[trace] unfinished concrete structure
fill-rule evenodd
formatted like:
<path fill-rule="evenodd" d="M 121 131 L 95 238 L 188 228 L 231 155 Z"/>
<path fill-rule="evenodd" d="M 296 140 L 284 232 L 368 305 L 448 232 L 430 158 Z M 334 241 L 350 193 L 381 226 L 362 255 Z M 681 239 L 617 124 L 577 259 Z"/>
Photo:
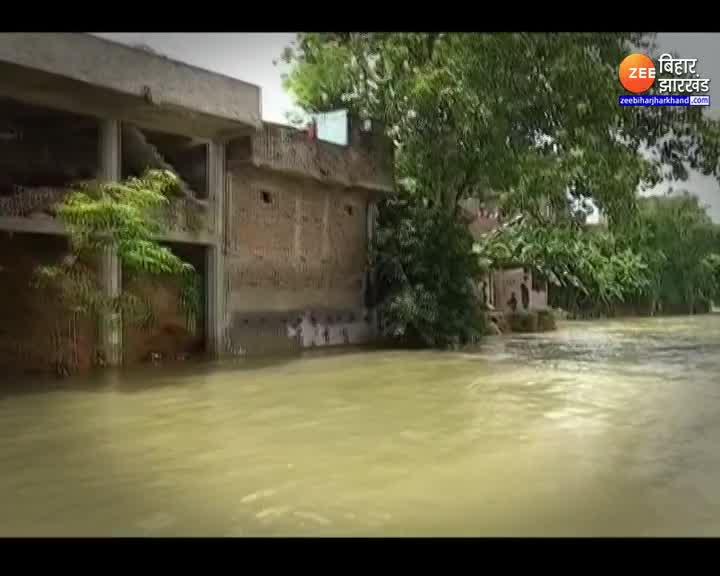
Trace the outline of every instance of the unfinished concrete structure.
<path fill-rule="evenodd" d="M 373 227 L 373 204 L 378 194 L 392 189 L 391 152 L 383 138 L 354 126 L 348 147 L 310 140 L 303 131 L 262 123 L 259 87 L 87 34 L 45 33 L 0 33 L 0 228 L 7 242 L 17 241 L 18 235 L 56 237 L 55 256 L 62 252 L 64 229 L 47 208 L 62 198 L 71 182 L 92 177 L 114 180 L 138 174 L 148 167 L 170 167 L 184 180 L 186 196 L 168 212 L 169 230 L 161 239 L 192 262 L 204 277 L 204 317 L 201 330 L 206 352 L 215 355 L 359 342 L 373 336 L 373 313 L 363 305 L 367 271 L 366 251 Z M 111 364 L 138 359 L 156 344 L 123 326 L 120 317 L 102 317 L 94 344 Z M 122 291 L 122 272 L 114 253 L 104 254 L 99 272 L 108 295 Z M 0 358 L 17 353 L 17 331 L 3 319 L 0 334 Z M 9 262 L 0 262 L 0 278 L 15 273 Z M 30 240 L 23 242 L 23 250 L 33 252 Z M 19 289 L 7 298 L 22 297 Z"/>

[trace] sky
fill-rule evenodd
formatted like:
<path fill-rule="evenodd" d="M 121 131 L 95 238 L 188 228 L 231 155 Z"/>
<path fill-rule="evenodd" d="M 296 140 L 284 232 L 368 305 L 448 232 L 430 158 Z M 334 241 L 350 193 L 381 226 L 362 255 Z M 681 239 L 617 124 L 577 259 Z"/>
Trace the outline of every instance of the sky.
<path fill-rule="evenodd" d="M 94 33 L 109 39 L 130 44 L 143 44 L 171 58 L 246 81 L 262 87 L 262 115 L 264 120 L 287 124 L 287 113 L 297 109 L 291 96 L 283 90 L 281 74 L 287 70 L 283 63 L 273 64 L 283 51 L 295 38 L 295 33 Z M 711 102 L 717 101 L 716 106 L 709 109 L 711 116 L 720 117 L 720 56 L 720 33 L 661 33 L 657 35 L 658 54 L 665 52 L 677 52 L 681 57 L 698 59 L 696 71 L 704 78 L 710 78 Z M 720 186 L 714 177 L 708 177 L 695 173 L 686 182 L 673 184 L 676 189 L 686 189 L 700 198 L 716 221 L 720 222 Z M 667 188 L 667 184 L 662 184 L 651 193 L 661 193 Z"/>

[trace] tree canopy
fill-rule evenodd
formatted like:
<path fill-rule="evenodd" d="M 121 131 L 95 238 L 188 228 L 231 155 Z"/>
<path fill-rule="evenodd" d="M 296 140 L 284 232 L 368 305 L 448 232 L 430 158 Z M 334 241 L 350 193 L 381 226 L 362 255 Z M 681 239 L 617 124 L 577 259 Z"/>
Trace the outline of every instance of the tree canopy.
<path fill-rule="evenodd" d="M 543 227 L 525 220 L 517 225 L 501 229 L 476 244 L 475 250 L 486 268 L 521 266 L 532 268 L 535 275 L 548 280 L 552 286 L 563 288 L 575 293 L 576 299 L 605 307 L 645 294 L 650 288 L 650 264 L 635 248 L 624 245 L 608 230 L 576 231 L 566 228 Z"/>
<path fill-rule="evenodd" d="M 576 305 L 608 309 L 621 302 L 659 301 L 692 309 L 694 303 L 718 294 L 717 234 L 700 207 L 686 199 L 657 204 L 639 202 L 638 192 L 656 185 L 663 179 L 686 180 L 690 168 L 720 178 L 720 127 L 697 107 L 620 107 L 618 69 L 623 58 L 634 51 L 654 52 L 654 35 L 642 33 L 302 33 L 282 57 L 293 66 L 284 83 L 307 112 L 322 112 L 345 107 L 356 117 L 377 120 L 394 143 L 398 198 L 380 203 L 377 259 L 385 285 L 381 308 L 391 320 L 385 333 L 391 336 L 417 335 L 426 343 L 443 343 L 470 338 L 477 324 L 466 283 L 476 281 L 481 269 L 514 264 L 530 267 L 572 296 Z M 522 216 L 522 222 L 474 244 L 474 263 L 465 254 L 472 245 L 457 207 L 469 197 L 496 204 L 506 221 Z M 589 230 L 584 224 L 593 204 L 606 216 L 608 227 Z"/>
<path fill-rule="evenodd" d="M 695 196 L 685 195 L 640 198 L 637 224 L 628 230 L 612 232 L 603 227 L 580 230 L 558 227 L 544 227 L 528 221 L 502 228 L 482 239 L 474 247 L 485 267 L 520 265 L 532 267 L 536 273 L 548 279 L 565 298 L 563 304 L 575 311 L 612 311 L 618 304 L 639 305 L 645 309 L 689 313 L 708 309 L 710 302 L 720 300 L 720 227 L 714 224 Z"/>
<path fill-rule="evenodd" d="M 626 236 L 626 244 L 640 253 L 649 264 L 649 296 L 667 309 L 692 313 L 698 305 L 705 309 L 711 301 L 720 299 L 720 277 L 718 273 L 718 262 L 720 258 L 720 227 L 714 224 L 704 208 L 693 195 L 683 195 L 649 198 L 641 200 L 640 224 L 632 233 Z"/>
<path fill-rule="evenodd" d="M 686 178 L 688 166 L 718 176 L 718 125 L 704 117 L 700 108 L 621 108 L 616 100 L 621 91 L 616 72 L 623 57 L 635 50 L 652 50 L 653 35 L 637 33 L 503 33 L 499 34 L 457 33 L 300 33 L 295 47 L 285 51 L 284 59 L 294 65 L 285 83 L 302 107 L 311 112 L 347 107 L 355 114 L 382 122 L 395 143 L 398 181 L 450 210 L 464 197 L 498 196 L 505 211 L 526 213 L 540 220 L 564 218 L 585 210 L 589 199 L 614 223 L 634 214 L 636 190 L 656 184 L 663 175 Z"/>
<path fill-rule="evenodd" d="M 390 338 L 409 345 L 448 346 L 471 342 L 482 334 L 482 325 L 474 285 L 483 271 L 480 261 L 472 250 L 473 239 L 467 228 L 446 211 L 430 209 L 424 202 L 414 201 L 406 192 L 383 199 L 380 204 L 373 257 L 378 283 L 377 295 L 383 333 Z"/>
<path fill-rule="evenodd" d="M 71 254 L 58 265 L 41 267 L 36 271 L 39 285 L 59 288 L 60 295 L 71 309 L 82 314 L 92 314 L 122 310 L 128 320 L 147 323 L 152 321 L 153 313 L 149 303 L 141 296 L 126 288 L 118 297 L 109 297 L 102 292 L 95 269 L 102 250 L 109 247 L 115 250 L 122 264 L 124 277 L 128 280 L 144 275 L 155 276 L 174 276 L 182 279 L 181 298 L 186 312 L 194 317 L 199 313 L 199 279 L 193 267 L 157 241 L 157 235 L 165 229 L 163 211 L 181 191 L 178 177 L 171 172 L 163 170 L 148 170 L 139 178 L 130 178 L 123 182 L 105 182 L 93 181 L 76 184 L 57 208 L 57 214 L 70 234 Z"/>

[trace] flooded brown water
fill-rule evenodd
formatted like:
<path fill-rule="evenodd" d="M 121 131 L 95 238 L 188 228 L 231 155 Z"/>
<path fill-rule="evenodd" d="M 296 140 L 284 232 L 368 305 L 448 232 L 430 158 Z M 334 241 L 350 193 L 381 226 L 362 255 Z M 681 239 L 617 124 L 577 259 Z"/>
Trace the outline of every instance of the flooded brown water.
<path fill-rule="evenodd" d="M 720 535 L 720 315 L 700 317 L 567 324 L 556 333 L 488 339 L 478 352 L 354 352 L 272 361 L 148 370 L 43 391 L 18 385 L 0 392 L 0 535 Z"/>

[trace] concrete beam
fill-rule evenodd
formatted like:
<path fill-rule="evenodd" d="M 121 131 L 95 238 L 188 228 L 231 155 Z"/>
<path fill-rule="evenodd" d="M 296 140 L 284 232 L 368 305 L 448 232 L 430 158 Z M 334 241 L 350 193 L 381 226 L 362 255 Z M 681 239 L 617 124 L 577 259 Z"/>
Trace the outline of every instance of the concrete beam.
<path fill-rule="evenodd" d="M 59 235 L 65 235 L 66 231 L 62 223 L 50 217 L 46 218 L 7 217 L 0 217 L 0 230 L 11 232 Z"/>
<path fill-rule="evenodd" d="M 99 319 L 99 345 L 106 363 L 110 366 L 118 366 L 122 364 L 123 358 L 123 349 L 122 336 L 123 332 L 122 317 L 120 313 L 106 312 Z M 106 248 L 101 255 L 99 272 L 103 291 L 105 296 L 115 298 L 121 294 L 121 266 L 116 251 L 111 248 Z"/>
<path fill-rule="evenodd" d="M 173 231 L 169 231 L 155 237 L 158 241 L 209 246 L 214 245 L 217 241 L 215 235 L 208 232 L 201 231 L 195 232 Z"/>
<path fill-rule="evenodd" d="M 67 235 L 67 231 L 60 221 L 49 216 L 40 218 L 26 217 L 0 217 L 0 231 L 39 234 L 62 235 Z M 155 237 L 157 240 L 165 242 L 185 243 L 199 245 L 214 245 L 217 241 L 216 236 L 207 232 L 201 231 L 195 232 L 173 231 L 169 231 Z"/>
<path fill-rule="evenodd" d="M 367 205 L 366 226 L 366 231 L 368 246 L 370 249 L 373 245 L 375 235 L 377 216 L 377 203 L 374 201 L 369 201 Z"/>
<path fill-rule="evenodd" d="M 366 220 L 366 231 L 367 249 L 369 253 L 374 249 L 377 223 L 377 203 L 372 200 L 367 203 Z M 372 304 L 372 308 L 368 310 L 371 320 L 372 336 L 375 336 L 379 327 L 378 324 L 378 319 L 375 307 L 377 294 L 377 275 L 374 267 L 369 270 L 367 277 L 370 285 L 363 288 L 370 291 L 370 297 Z"/>
<path fill-rule="evenodd" d="M 100 162 L 99 179 L 109 181 L 119 181 L 121 177 L 121 136 L 120 123 L 115 120 L 105 120 L 101 122 L 99 146 Z M 118 366 L 122 364 L 122 318 L 120 313 L 105 312 L 99 320 L 99 345 L 106 363 L 111 366 Z M 110 298 L 115 298 L 121 295 L 121 267 L 115 248 L 109 247 L 103 251 L 100 261 L 100 280 L 104 295 Z"/>
<path fill-rule="evenodd" d="M 242 81 L 92 35 L 79 33 L 5 33 L 0 35 L 0 62 L 75 81 L 84 85 L 131 97 L 150 106 L 175 108 L 224 120 L 224 129 L 229 131 L 233 127 L 250 126 L 258 129 L 261 124 L 261 93 L 259 87 Z M 52 90 L 52 77 L 47 75 L 42 89 Z M 7 76 L 7 82 L 17 84 L 17 77 Z"/>
<path fill-rule="evenodd" d="M 229 174 L 235 174 L 239 176 L 269 183 L 276 183 L 276 187 L 290 187 L 296 189 L 300 188 L 318 190 L 324 190 L 338 194 L 347 193 L 356 194 L 370 202 L 375 203 L 388 194 L 376 190 L 354 186 L 348 186 L 331 181 L 323 181 L 310 178 L 298 174 L 275 170 L 256 166 L 250 162 L 239 163 L 226 160 L 226 166 Z"/>

